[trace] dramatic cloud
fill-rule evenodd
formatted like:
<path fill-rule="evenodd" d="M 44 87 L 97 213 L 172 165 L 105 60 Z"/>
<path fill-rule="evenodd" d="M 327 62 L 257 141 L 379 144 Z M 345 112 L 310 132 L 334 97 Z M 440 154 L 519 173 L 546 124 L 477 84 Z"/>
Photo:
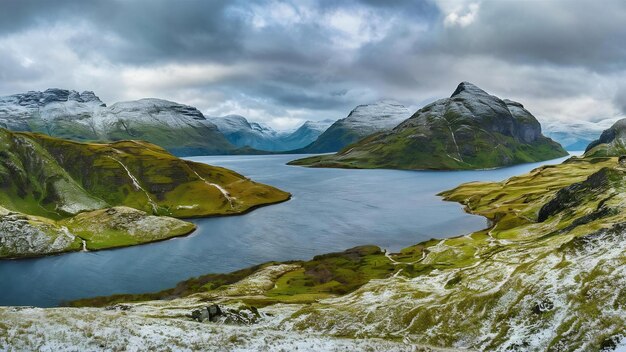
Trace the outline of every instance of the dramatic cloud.
<path fill-rule="evenodd" d="M 626 3 L 618 0 L 595 1 L 557 0 L 550 1 L 424 0 L 357 0 L 340 2 L 325 0 L 191 0 L 181 1 L 159 0 L 3 0 L 0 8 L 0 95 L 57 87 L 95 91 L 106 103 L 153 96 L 195 105 L 208 115 L 235 113 L 282 128 L 291 128 L 307 119 L 343 118 L 355 105 L 386 98 L 396 99 L 416 109 L 433 100 L 449 95 L 460 81 L 472 81 L 492 93 L 522 102 L 541 119 L 601 119 L 626 113 L 626 25 Z"/>

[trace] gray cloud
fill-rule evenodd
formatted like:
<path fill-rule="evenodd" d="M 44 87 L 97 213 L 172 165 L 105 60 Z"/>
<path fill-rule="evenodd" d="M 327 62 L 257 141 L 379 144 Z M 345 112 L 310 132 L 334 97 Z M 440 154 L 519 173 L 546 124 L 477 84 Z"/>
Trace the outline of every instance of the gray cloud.
<path fill-rule="evenodd" d="M 355 0 L 340 2 L 325 0 L 296 1 L 262 0 L 171 1 L 167 0 L 100 0 L 86 1 L 4 0 L 0 15 L 0 93 L 7 94 L 50 86 L 95 90 L 108 102 L 154 96 L 196 105 L 208 114 L 238 113 L 271 123 L 288 124 L 306 119 L 343 118 L 355 105 L 382 98 L 394 98 L 416 108 L 434 99 L 449 95 L 459 81 L 470 80 L 495 94 L 520 100 L 542 119 L 558 118 L 595 119 L 625 113 L 624 90 L 619 82 L 626 78 L 626 4 L 618 0 L 596 1 L 565 1 L 423 0 Z"/>
<path fill-rule="evenodd" d="M 615 95 L 614 100 L 615 103 L 622 113 L 626 115 L 626 84 L 622 84 L 618 89 Z"/>
<path fill-rule="evenodd" d="M 618 0 L 596 1 L 535 1 L 531 2 L 486 0 L 482 2 L 474 22 L 466 27 L 455 27 L 447 29 L 438 44 L 438 50 L 458 55 L 475 54 L 487 54 L 514 62 L 523 63 L 583 66 L 595 71 L 620 70 L 626 68 L 626 28 L 623 24 L 626 20 L 626 3 Z"/>

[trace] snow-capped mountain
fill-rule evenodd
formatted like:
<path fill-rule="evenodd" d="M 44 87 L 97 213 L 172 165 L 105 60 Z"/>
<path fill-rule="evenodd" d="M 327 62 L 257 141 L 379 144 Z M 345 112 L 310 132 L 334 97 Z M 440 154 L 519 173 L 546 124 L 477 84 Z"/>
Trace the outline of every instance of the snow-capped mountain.
<path fill-rule="evenodd" d="M 71 116 L 79 120 L 92 116 L 94 112 L 106 106 L 93 92 L 87 91 L 80 93 L 76 91 L 57 89 L 49 89 L 43 92 L 32 91 L 25 93 L 2 97 L 0 97 L 0 127 L 15 130 L 28 131 L 32 129 L 31 125 L 37 129 L 43 126 L 48 122 L 65 117 Z"/>
<path fill-rule="evenodd" d="M 547 136 L 561 144 L 566 150 L 575 151 L 584 151 L 591 142 L 597 139 L 604 130 L 610 128 L 619 118 L 610 118 L 595 122 L 585 121 L 542 121 L 543 133 Z"/>
<path fill-rule="evenodd" d="M 371 104 L 360 105 L 353 109 L 346 118 L 338 120 L 319 136 L 317 140 L 309 145 L 297 151 L 300 153 L 322 153 L 338 151 L 348 145 L 355 142 L 364 137 L 374 133 L 394 128 L 403 121 L 410 117 L 411 113 L 406 107 L 396 102 L 388 100 L 384 100 Z"/>
<path fill-rule="evenodd" d="M 286 150 L 292 150 L 304 147 L 312 143 L 335 122 L 335 120 L 329 119 L 318 121 L 307 121 L 297 129 L 281 138 L 281 142 Z"/>
<path fill-rule="evenodd" d="M 228 115 L 220 117 L 210 118 L 210 121 L 216 125 L 229 142 L 239 147 L 250 147 L 256 149 L 268 151 L 285 151 L 300 148 L 309 144 L 315 140 L 333 121 L 331 120 L 315 121 L 308 121 L 294 131 L 288 132 L 277 132 L 270 127 L 260 123 L 248 121 L 245 117 L 238 115 Z"/>
<path fill-rule="evenodd" d="M 396 126 L 403 121 L 410 117 L 411 112 L 404 106 L 394 101 L 388 100 L 384 100 L 376 103 L 360 105 L 351 111 L 347 118 L 341 121 L 343 124 L 350 127 L 355 130 L 360 130 L 367 135 L 382 130 L 390 129 Z"/>
<path fill-rule="evenodd" d="M 237 148 L 228 142 L 213 123 L 209 122 L 200 111 L 193 107 L 159 99 L 142 99 L 135 101 L 120 102 L 108 107 L 92 92 L 87 91 L 82 93 L 70 90 L 58 89 L 48 89 L 43 92 L 34 91 L 4 97 L 0 97 L 0 126 L 11 130 L 40 132 L 57 137 L 81 141 L 112 141 L 124 139 L 139 139 L 154 143 L 178 155 L 199 155 L 229 153 Z"/>

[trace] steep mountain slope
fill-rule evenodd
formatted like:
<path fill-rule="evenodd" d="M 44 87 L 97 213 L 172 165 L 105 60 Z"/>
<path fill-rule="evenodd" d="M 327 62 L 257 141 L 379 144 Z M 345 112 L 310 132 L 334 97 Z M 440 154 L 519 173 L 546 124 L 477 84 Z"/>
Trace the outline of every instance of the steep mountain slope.
<path fill-rule="evenodd" d="M 210 121 L 216 125 L 218 129 L 226 138 L 232 144 L 239 147 L 249 147 L 260 150 L 270 151 L 281 150 L 277 142 L 279 134 L 269 127 L 256 123 L 248 121 L 245 117 L 238 115 L 228 115 L 220 117 L 210 118 Z"/>
<path fill-rule="evenodd" d="M 583 121 L 559 121 L 549 120 L 542 122 L 542 131 L 545 136 L 552 139 L 562 145 L 566 150 L 573 151 L 580 151 L 585 150 L 590 143 L 599 138 L 600 134 L 605 130 L 611 127 L 618 119 L 605 119 L 597 122 Z"/>
<path fill-rule="evenodd" d="M 106 308 L 0 309 L 0 348 L 46 346 L 51 341 L 66 348 L 99 349 L 93 341 L 106 341 L 108 348 L 128 348 L 129 344 L 149 343 L 180 349 L 211 349 L 217 336 L 227 349 L 351 350 L 448 351 L 610 351 L 626 345 L 623 333 L 626 322 L 626 253 L 622 250 L 626 244 L 626 168 L 615 158 L 574 158 L 559 165 L 542 167 L 502 182 L 478 182 L 465 184 L 443 194 L 446 199 L 463 203 L 469 212 L 487 217 L 491 222 L 490 228 L 461 237 L 429 240 L 390 254 L 374 246 L 357 247 L 343 252 L 317 256 L 311 260 L 282 263 L 272 262 L 227 274 L 206 275 L 180 283 L 176 288 L 153 294 L 122 295 L 77 301 L 74 305 L 106 306 Z M 74 327 L 94 325 L 98 328 L 88 331 Z"/>
<path fill-rule="evenodd" d="M 294 131 L 289 133 L 284 133 L 280 139 L 282 151 L 289 151 L 307 146 L 317 140 L 319 136 L 325 132 L 335 121 L 330 119 L 324 119 L 326 120 L 314 121 L 307 121 Z"/>
<path fill-rule="evenodd" d="M 295 161 L 290 164 L 320 167 L 373 168 L 413 169 L 470 169 L 489 168 L 550 159 L 568 155 L 559 144 L 542 135 L 540 123 L 520 103 L 495 97 L 468 82 L 464 82 L 459 85 L 450 98 L 442 99 L 428 105 L 417 111 L 413 116 L 390 131 L 369 136 L 333 155 L 313 157 Z"/>
<path fill-rule="evenodd" d="M 107 225 L 99 230 L 103 236 L 116 237 L 103 247 L 110 247 L 127 243 L 133 239 L 122 239 L 132 226 L 119 224 L 122 218 L 136 223 L 137 235 L 145 241 L 156 239 L 158 233 L 171 233 L 166 230 L 155 230 L 158 226 L 184 228 L 187 233 L 193 228 L 176 221 L 152 221 L 152 236 L 147 229 L 142 233 L 138 221 L 149 226 L 146 219 L 147 214 L 183 217 L 236 214 L 244 212 L 260 205 L 269 204 L 288 199 L 289 195 L 272 187 L 256 183 L 236 173 L 226 169 L 179 159 L 153 144 L 136 141 L 122 141 L 109 144 L 81 143 L 59 139 L 40 134 L 11 132 L 0 128 L 0 206 L 12 212 L 50 219 L 45 227 L 55 233 L 63 226 L 75 229 L 89 227 L 85 219 L 96 219 Z M 134 208 L 128 211 L 121 208 L 114 212 L 96 212 L 100 209 L 121 206 Z M 8 236 L 8 232 L 0 232 L 0 244 Z M 48 226 L 52 220 L 63 222 Z M 93 212 L 89 216 L 78 213 Z M 3 252 L 0 245 L 0 257 Z"/>
<path fill-rule="evenodd" d="M 292 151 L 295 153 L 325 153 L 338 151 L 350 144 L 355 142 L 364 137 L 380 131 L 389 130 L 393 128 L 410 116 L 410 111 L 400 104 L 392 101 L 383 101 L 372 104 L 360 105 L 353 109 L 347 117 L 339 120 L 334 123 L 311 144 L 303 148 Z"/>
<path fill-rule="evenodd" d="M 0 97 L 0 126 L 15 131 L 28 131 L 45 133 L 51 136 L 79 141 L 113 141 L 129 139 L 141 139 L 158 145 L 177 155 L 201 155 L 233 153 L 236 148 L 225 139 L 214 124 L 205 119 L 202 113 L 193 107 L 158 99 L 144 99 L 133 101 L 116 103 L 108 107 L 92 92 L 79 92 L 60 89 L 49 89 L 43 92 L 31 92 L 4 97 Z"/>
<path fill-rule="evenodd" d="M 591 142 L 587 147 L 585 151 L 585 156 L 621 156 L 626 155 L 626 119 L 621 119 L 616 122 L 609 128 L 603 131 L 599 138 Z"/>
<path fill-rule="evenodd" d="M 286 151 L 303 147 L 314 141 L 333 122 L 330 120 L 326 120 L 314 122 L 310 120 L 306 122 L 296 130 L 292 132 L 278 132 L 267 126 L 257 123 L 248 121 L 245 117 L 238 115 L 226 115 L 228 116 L 210 118 L 210 121 L 215 124 L 228 141 L 238 147 L 250 147 L 258 150 L 271 151 Z"/>

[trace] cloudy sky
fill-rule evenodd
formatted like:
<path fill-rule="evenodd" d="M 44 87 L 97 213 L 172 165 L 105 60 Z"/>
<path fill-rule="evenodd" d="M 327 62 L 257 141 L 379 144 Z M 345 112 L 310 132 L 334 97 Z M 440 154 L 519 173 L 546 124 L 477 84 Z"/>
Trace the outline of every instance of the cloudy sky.
<path fill-rule="evenodd" d="M 282 1 L 274 0 L 91 0 L 1 0 L 0 5 L 0 96 L 51 87 L 94 91 L 107 103 L 153 96 L 196 106 L 209 116 L 237 113 L 280 129 L 290 128 L 308 119 L 343 118 L 356 105 L 390 97 L 416 109 L 433 100 L 450 95 L 460 81 L 471 81 L 492 94 L 520 101 L 541 120 L 597 120 L 626 114 L 626 2 L 619 0 L 587 1 L 565 0 L 493 0 L 357 0 L 351 1 L 305 0 Z"/>

